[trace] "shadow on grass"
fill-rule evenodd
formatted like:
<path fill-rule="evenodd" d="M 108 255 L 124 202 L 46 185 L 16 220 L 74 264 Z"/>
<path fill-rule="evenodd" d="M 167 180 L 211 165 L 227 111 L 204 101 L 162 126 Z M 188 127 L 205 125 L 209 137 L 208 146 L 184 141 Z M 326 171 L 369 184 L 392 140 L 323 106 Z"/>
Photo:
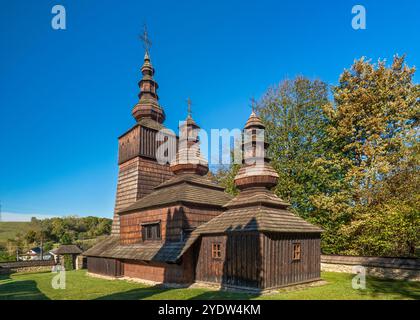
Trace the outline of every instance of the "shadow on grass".
<path fill-rule="evenodd" d="M 10 274 L 0 274 L 0 300 L 48 300 L 50 299 L 46 296 L 38 289 L 36 281 L 30 280 L 24 280 L 20 281 L 16 280 L 10 278 Z"/>
<path fill-rule="evenodd" d="M 394 280 L 375 278 L 367 278 L 367 286 L 372 295 L 385 294 L 397 294 L 406 298 L 415 299 L 420 300 L 420 282 L 403 280 Z"/>
<path fill-rule="evenodd" d="M 139 300 L 148 298 L 154 295 L 159 294 L 173 290 L 174 289 L 170 288 L 164 287 L 160 285 L 155 286 L 142 288 L 138 288 L 123 292 L 118 292 L 104 296 L 96 298 L 95 300 Z"/>
<path fill-rule="evenodd" d="M 246 300 L 253 299 L 261 295 L 258 294 L 238 292 L 237 292 L 222 290 L 218 290 L 220 291 L 208 291 L 193 297 L 188 300 L 242 300 Z"/>

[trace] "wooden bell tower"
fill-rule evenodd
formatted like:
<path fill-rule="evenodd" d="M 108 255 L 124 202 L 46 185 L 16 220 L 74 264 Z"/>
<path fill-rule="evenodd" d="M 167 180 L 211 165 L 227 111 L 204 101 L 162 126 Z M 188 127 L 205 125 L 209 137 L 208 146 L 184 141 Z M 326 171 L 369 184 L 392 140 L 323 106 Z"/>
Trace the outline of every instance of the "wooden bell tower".
<path fill-rule="evenodd" d="M 156 136 L 159 130 L 165 129 L 163 123 L 165 119 L 165 115 L 164 111 L 159 104 L 157 92 L 158 85 L 154 78 L 154 69 L 151 62 L 149 50 L 151 43 L 148 37 L 146 27 L 144 33 L 141 37 L 145 46 L 144 62 L 141 68 L 142 78 L 139 82 L 140 93 L 138 94 L 139 100 L 132 110 L 132 114 L 137 123 L 129 130 L 119 137 L 119 156 L 118 160 L 119 170 L 116 199 L 112 229 L 112 234 L 118 235 L 120 231 L 119 217 L 118 212 L 153 191 L 153 188 L 172 177 L 173 175 L 169 169 L 169 164 L 159 164 L 156 158 L 156 153 L 160 143 L 156 140 Z"/>

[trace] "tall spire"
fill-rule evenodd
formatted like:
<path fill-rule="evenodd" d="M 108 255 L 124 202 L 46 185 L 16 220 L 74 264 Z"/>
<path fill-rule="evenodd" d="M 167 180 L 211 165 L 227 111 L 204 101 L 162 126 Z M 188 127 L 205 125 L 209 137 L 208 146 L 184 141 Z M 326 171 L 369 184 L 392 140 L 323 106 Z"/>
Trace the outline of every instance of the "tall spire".
<path fill-rule="evenodd" d="M 277 185 L 278 175 L 269 163 L 269 159 L 266 155 L 269 144 L 265 142 L 265 137 L 264 133 L 265 127 L 263 123 L 253 110 L 244 127 L 244 137 L 242 145 L 243 155 L 243 164 L 234 180 L 236 186 L 241 190 L 256 187 L 261 187 L 270 188 Z"/>
<path fill-rule="evenodd" d="M 165 119 L 165 115 L 163 110 L 158 103 L 159 96 L 157 95 L 158 83 L 153 79 L 155 71 L 152 65 L 150 57 L 150 52 L 151 42 L 147 32 L 147 28 L 145 25 L 143 35 L 139 36 L 143 42 L 145 50 L 144 61 L 141 70 L 143 77 L 138 83 L 140 90 L 138 102 L 133 109 L 132 113 L 134 118 L 139 121 L 143 118 L 150 118 L 160 123 L 162 123 Z"/>
<path fill-rule="evenodd" d="M 186 119 L 180 126 L 180 134 L 178 151 L 174 160 L 170 165 L 171 171 L 176 174 L 189 173 L 194 173 L 200 175 L 205 175 L 208 171 L 208 164 L 201 153 L 199 145 L 199 139 L 198 135 L 200 128 L 193 119 L 190 112 L 191 104 L 191 99 L 187 99 L 189 113 Z"/>

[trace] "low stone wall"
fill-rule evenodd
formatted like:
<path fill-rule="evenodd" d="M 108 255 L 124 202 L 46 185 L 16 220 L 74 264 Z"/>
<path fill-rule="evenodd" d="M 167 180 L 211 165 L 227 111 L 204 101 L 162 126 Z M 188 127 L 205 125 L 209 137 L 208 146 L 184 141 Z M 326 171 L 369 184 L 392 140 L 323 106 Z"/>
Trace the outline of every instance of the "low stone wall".
<path fill-rule="evenodd" d="M 55 264 L 54 260 L 50 260 L 44 261 L 46 260 L 42 261 L 22 261 L 14 262 L 0 263 L 0 273 L 25 272 L 33 272 L 50 271 L 51 269 Z"/>
<path fill-rule="evenodd" d="M 355 273 L 354 268 L 356 266 L 364 266 L 367 275 L 369 275 L 381 278 L 398 279 L 413 281 L 420 281 L 420 259 L 412 258 L 394 258 L 374 257 L 352 256 L 330 255 L 321 255 L 321 270 L 324 271 L 351 273 Z"/>

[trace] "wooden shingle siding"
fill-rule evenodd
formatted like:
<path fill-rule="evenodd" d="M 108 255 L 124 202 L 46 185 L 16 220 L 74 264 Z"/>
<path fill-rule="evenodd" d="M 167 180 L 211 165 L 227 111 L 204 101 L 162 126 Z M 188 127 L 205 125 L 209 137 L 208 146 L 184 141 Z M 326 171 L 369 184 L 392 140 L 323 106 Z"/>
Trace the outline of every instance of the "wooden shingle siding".
<path fill-rule="evenodd" d="M 173 176 L 169 169 L 169 165 L 161 165 L 154 161 L 138 157 L 128 161 L 120 166 L 118 179 L 116 200 L 115 205 L 115 211 L 113 225 L 113 234 L 118 234 L 119 232 L 120 221 L 118 212 L 134 203 L 141 198 L 151 193 L 156 186 L 169 179 Z"/>
<path fill-rule="evenodd" d="M 188 251 L 183 257 L 182 261 L 177 264 L 173 263 L 169 264 L 168 263 L 150 262 L 146 263 L 146 262 L 130 260 L 124 260 L 124 275 L 127 277 L 138 278 L 161 283 L 185 283 L 185 284 L 194 282 L 194 273 L 192 252 Z"/>
<path fill-rule="evenodd" d="M 155 187 L 173 176 L 169 169 L 169 164 L 159 164 L 156 160 L 156 155 L 157 149 L 162 142 L 155 141 L 158 130 L 163 127 L 151 120 L 144 125 L 136 125 L 122 136 L 119 139 L 119 171 L 113 223 L 112 228 L 112 234 L 119 234 L 119 217 L 117 213 L 135 202 L 139 199 L 151 193 Z M 168 138 L 168 146 L 173 154 L 176 149 L 176 136 L 172 136 Z"/>
<path fill-rule="evenodd" d="M 121 215 L 120 220 L 120 238 L 121 244 L 130 244 L 142 242 L 141 224 L 156 221 L 160 221 L 161 227 L 161 241 L 181 241 L 181 231 L 194 228 L 210 220 L 221 213 L 222 209 L 206 209 L 194 206 L 185 206 L 177 205 L 169 207 L 144 210 L 128 214 Z"/>

